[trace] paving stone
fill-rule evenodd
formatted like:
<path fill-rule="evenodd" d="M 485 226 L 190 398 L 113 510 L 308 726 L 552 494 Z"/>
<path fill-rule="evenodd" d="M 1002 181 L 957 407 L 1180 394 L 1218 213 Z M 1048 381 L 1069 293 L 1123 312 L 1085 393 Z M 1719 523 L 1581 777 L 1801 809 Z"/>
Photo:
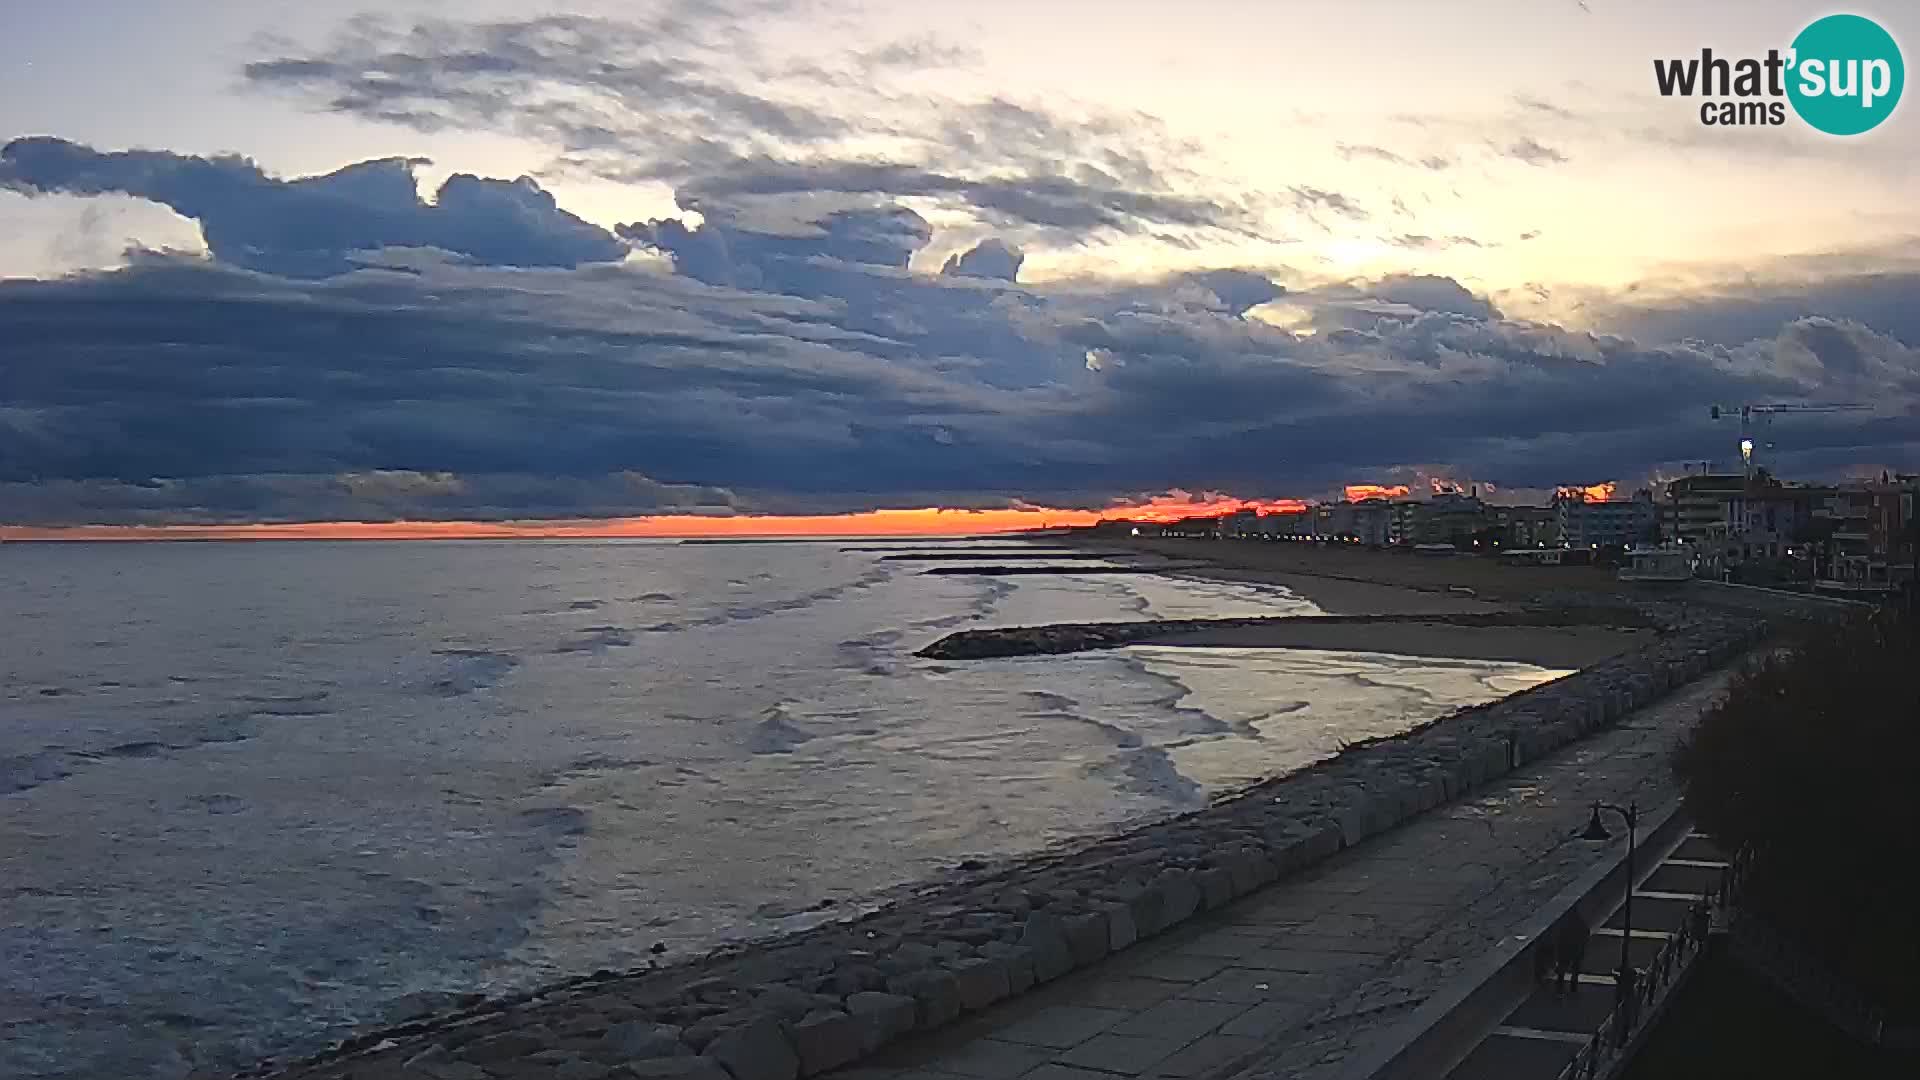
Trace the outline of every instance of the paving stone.
<path fill-rule="evenodd" d="M 967 1041 L 954 1050 L 939 1056 L 936 1066 L 943 1072 L 987 1080 L 1018 1076 L 1051 1059 L 1057 1050 L 992 1038 L 980 1038 Z M 842 1080 L 842 1074 L 837 1074 L 832 1080 Z"/>
<path fill-rule="evenodd" d="M 1264 1045 L 1261 1038 L 1216 1034 L 1206 1036 L 1187 1044 L 1145 1071 L 1143 1075 L 1171 1080 L 1184 1080 L 1213 1072 L 1259 1051 Z"/>
<path fill-rule="evenodd" d="M 1186 988 L 1187 984 L 1126 975 L 1116 971 L 1111 973 L 1102 971 L 1097 978 L 1086 979 L 1083 984 L 1074 986 L 1072 996 L 1074 1003 L 1101 1007 L 1139 1011 L 1172 997 Z"/>
<path fill-rule="evenodd" d="M 1193 955 L 1182 952 L 1169 952 L 1128 964 L 1125 970 L 1130 974 L 1140 977 L 1187 984 L 1197 983 L 1213 976 L 1230 964 L 1229 958 Z"/>
<path fill-rule="evenodd" d="M 1307 973 L 1323 973 L 1371 966 L 1374 962 L 1367 954 L 1351 952 L 1326 952 L 1280 947 L 1273 947 L 1250 951 L 1237 959 L 1244 966 Z"/>
<path fill-rule="evenodd" d="M 1278 998 L 1298 998 L 1314 994 L 1322 989 L 1321 984 L 1311 982 L 1297 973 L 1240 967 L 1229 967 L 1205 981 L 1183 989 L 1178 996 L 1185 999 L 1231 1003 L 1254 1004 Z"/>
<path fill-rule="evenodd" d="M 1111 1074 L 1072 1067 L 1054 1062 L 1050 1062 L 1022 1075 L 1018 1080 L 1111 1080 Z"/>
<path fill-rule="evenodd" d="M 1183 1044 L 1207 1034 L 1246 1010 L 1248 1006 L 1241 1004 L 1194 1001 L 1175 997 L 1132 1015 L 1112 1027 L 1113 1033 L 1156 1037 L 1177 1040 Z"/>
<path fill-rule="evenodd" d="M 1008 1041 L 1057 1049 L 1065 1049 L 1076 1045 L 1129 1018 L 1130 1014 L 1122 1010 L 1068 1005 L 1057 1005 L 1042 1008 L 995 1031 L 995 1037 Z"/>
<path fill-rule="evenodd" d="M 1109 1032 L 1098 1035 L 1060 1055 L 1057 1061 L 1070 1066 L 1087 1068 L 1129 1076 L 1137 1076 L 1180 1049 L 1185 1042 L 1172 1039 L 1154 1037 L 1122 1035 Z"/>
<path fill-rule="evenodd" d="M 1217 957 L 1233 960 L 1268 947 L 1277 938 L 1274 931 L 1230 927 L 1211 931 L 1193 940 L 1180 943 L 1175 951 L 1182 954 Z"/>

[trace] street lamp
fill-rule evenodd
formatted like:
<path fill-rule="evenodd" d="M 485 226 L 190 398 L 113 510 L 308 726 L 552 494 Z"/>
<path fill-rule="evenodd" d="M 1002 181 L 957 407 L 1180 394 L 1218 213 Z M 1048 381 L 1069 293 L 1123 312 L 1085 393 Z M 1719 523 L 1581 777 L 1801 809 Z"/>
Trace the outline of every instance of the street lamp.
<path fill-rule="evenodd" d="M 1620 815 L 1628 828 L 1628 848 L 1626 860 L 1626 894 L 1622 909 L 1622 941 L 1619 965 L 1616 975 L 1617 996 L 1624 1018 L 1619 1037 L 1624 1044 L 1634 1019 L 1624 1011 L 1630 1009 L 1634 975 L 1630 960 L 1632 925 L 1632 898 L 1636 883 L 1635 862 L 1638 814 L 1637 803 L 1624 807 L 1608 803 L 1596 803 L 1581 839 L 1594 842 L 1604 842 L 1612 838 L 1601 818 L 1601 811 L 1605 809 Z"/>

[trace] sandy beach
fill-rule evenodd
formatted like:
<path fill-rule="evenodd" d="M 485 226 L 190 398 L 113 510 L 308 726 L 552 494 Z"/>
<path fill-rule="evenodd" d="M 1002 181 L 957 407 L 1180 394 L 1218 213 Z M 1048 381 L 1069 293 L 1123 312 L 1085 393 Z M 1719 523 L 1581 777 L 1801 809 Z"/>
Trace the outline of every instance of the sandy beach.
<path fill-rule="evenodd" d="M 1377 652 L 1419 657 L 1513 661 L 1560 669 L 1579 669 L 1652 640 L 1653 631 L 1591 626 L 1504 626 L 1470 627 L 1417 622 L 1331 623 L 1315 619 L 1262 625 L 1209 627 L 1142 639 L 1138 644 L 1188 647 L 1283 648 Z"/>
<path fill-rule="evenodd" d="M 1609 569 L 1589 566 L 1511 566 L 1490 558 L 1468 555 L 1436 556 L 1300 543 L 1236 541 L 1137 539 L 1103 537 L 1081 541 L 1104 549 L 1205 565 L 1185 572 L 1227 580 L 1271 582 L 1284 585 L 1330 612 L 1341 614 L 1401 614 L 1486 610 L 1491 606 L 1527 603 L 1554 592 L 1616 593 L 1622 588 Z M 1473 600 L 1448 591 L 1457 586 L 1474 590 Z"/>
<path fill-rule="evenodd" d="M 1511 611 L 1556 592 L 1613 593 L 1620 587 L 1608 570 L 1591 567 L 1517 567 L 1474 556 L 1427 556 L 1306 544 L 1245 541 L 1102 539 L 1080 541 L 1118 554 L 1166 560 L 1173 575 L 1282 585 L 1330 614 L 1356 616 L 1465 614 Z M 1201 647 L 1328 649 L 1378 652 L 1412 656 L 1505 660 L 1558 668 L 1581 668 L 1645 643 L 1651 631 L 1595 625 L 1466 627 L 1422 622 L 1323 623 L 1302 622 L 1198 628 L 1146 640 L 1148 644 Z M 1472 589 L 1472 597 L 1452 590 Z"/>

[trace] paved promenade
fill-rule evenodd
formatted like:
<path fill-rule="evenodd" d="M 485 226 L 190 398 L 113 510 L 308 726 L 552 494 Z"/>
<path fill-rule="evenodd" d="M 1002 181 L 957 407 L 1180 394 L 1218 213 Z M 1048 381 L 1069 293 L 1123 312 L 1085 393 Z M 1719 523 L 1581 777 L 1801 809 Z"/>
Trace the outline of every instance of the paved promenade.
<path fill-rule="evenodd" d="M 1617 848 L 1576 839 L 1596 799 L 1659 808 L 1679 797 L 1667 763 L 1674 742 L 1726 683 L 1718 673 L 1558 754 L 1531 764 L 1466 799 L 1443 807 L 1221 910 L 926 1038 L 895 1047 L 832 1076 L 837 1080 L 1107 1080 L 1116 1077 L 1332 1078 L 1348 1056 L 1391 1031 L 1396 1021 L 1498 943 L 1575 878 Z"/>

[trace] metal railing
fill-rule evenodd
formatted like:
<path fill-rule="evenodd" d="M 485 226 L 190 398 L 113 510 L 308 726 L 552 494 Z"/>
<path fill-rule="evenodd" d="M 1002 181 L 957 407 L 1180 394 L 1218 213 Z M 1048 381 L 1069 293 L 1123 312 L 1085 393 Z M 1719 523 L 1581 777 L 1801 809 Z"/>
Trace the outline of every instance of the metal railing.
<path fill-rule="evenodd" d="M 1647 968 L 1634 972 L 1598 1029 L 1560 1073 L 1557 1080 L 1600 1080 L 1623 1063 L 1636 1035 L 1650 1025 L 1679 979 L 1701 955 L 1716 920 L 1721 920 L 1745 878 L 1751 863 L 1751 853 L 1744 850 L 1733 857 L 1713 889 L 1690 905 L 1679 929 L 1668 937 Z"/>

